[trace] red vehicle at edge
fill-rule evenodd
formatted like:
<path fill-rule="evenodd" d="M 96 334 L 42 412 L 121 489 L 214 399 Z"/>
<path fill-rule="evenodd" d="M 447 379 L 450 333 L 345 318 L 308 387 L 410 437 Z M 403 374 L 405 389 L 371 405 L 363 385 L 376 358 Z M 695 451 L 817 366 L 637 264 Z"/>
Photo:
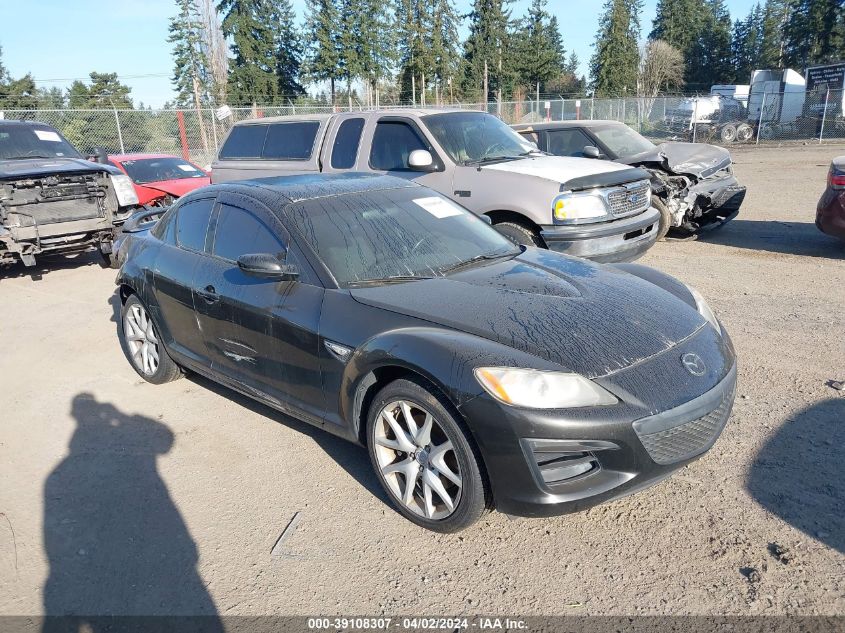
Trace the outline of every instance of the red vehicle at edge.
<path fill-rule="evenodd" d="M 129 176 L 133 183 L 141 205 L 158 206 L 169 206 L 176 199 L 196 189 L 210 184 L 210 177 L 206 171 L 194 164 L 179 157 L 163 154 L 134 153 L 130 154 L 108 155 L 109 162 Z"/>

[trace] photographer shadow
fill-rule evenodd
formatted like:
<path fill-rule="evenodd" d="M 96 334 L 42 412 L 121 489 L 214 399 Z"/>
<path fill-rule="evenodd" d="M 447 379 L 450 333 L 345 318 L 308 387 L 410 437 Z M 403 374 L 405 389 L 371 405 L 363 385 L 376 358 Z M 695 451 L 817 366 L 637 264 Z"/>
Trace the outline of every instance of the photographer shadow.
<path fill-rule="evenodd" d="M 157 457 L 170 451 L 175 438 L 166 425 L 145 416 L 124 414 L 109 403 L 98 402 L 91 394 L 81 393 L 73 399 L 71 411 L 77 425 L 69 446 L 69 453 L 47 478 L 44 489 L 44 542 L 51 571 L 44 587 L 44 631 L 111 630 L 116 624 L 114 617 L 147 630 L 164 625 L 168 618 L 151 622 L 125 616 L 182 616 L 179 628 L 213 631 L 223 631 L 216 608 L 197 569 L 198 550 L 157 469 Z"/>

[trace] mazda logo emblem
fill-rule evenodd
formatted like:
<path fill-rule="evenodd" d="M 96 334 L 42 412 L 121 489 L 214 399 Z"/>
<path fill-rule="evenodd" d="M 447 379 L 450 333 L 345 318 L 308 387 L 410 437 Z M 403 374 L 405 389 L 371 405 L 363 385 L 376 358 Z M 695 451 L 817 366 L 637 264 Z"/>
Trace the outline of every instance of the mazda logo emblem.
<path fill-rule="evenodd" d="M 706 366 L 703 360 L 695 353 L 686 353 L 681 358 L 681 362 L 687 371 L 694 376 L 703 376 L 706 372 Z"/>

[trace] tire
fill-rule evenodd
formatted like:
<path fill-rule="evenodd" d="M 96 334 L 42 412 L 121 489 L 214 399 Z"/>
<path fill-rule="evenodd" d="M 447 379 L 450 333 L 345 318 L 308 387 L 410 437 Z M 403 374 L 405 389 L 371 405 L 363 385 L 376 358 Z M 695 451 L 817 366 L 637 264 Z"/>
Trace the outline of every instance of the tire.
<path fill-rule="evenodd" d="M 394 507 L 406 518 L 417 525 L 432 531 L 446 533 L 465 529 L 479 519 L 491 506 L 490 489 L 478 450 L 450 403 L 431 385 L 422 380 L 400 379 L 387 385 L 374 398 L 369 410 L 366 429 L 368 452 L 377 477 Z M 407 412 L 415 423 L 413 428 L 407 421 Z M 412 489 L 408 489 L 408 477 L 413 478 Z M 405 495 L 410 497 L 409 501 L 402 500 Z M 388 421 L 387 414 L 395 425 Z M 452 504 L 445 501 L 447 496 Z"/>
<path fill-rule="evenodd" d="M 721 141 L 725 143 L 732 143 L 736 140 L 737 136 L 737 130 L 735 126 L 731 124 L 727 124 L 720 129 L 719 134 Z"/>
<path fill-rule="evenodd" d="M 544 247 L 541 237 L 536 231 L 521 224 L 513 222 L 501 222 L 495 224 L 494 228 L 518 246 L 525 246 Z"/>
<path fill-rule="evenodd" d="M 663 241 L 672 226 L 672 217 L 668 209 L 662 199 L 655 195 L 652 198 L 652 204 L 660 213 L 660 218 L 658 226 L 657 241 Z"/>
<path fill-rule="evenodd" d="M 162 384 L 179 378 L 183 375 L 180 369 L 167 353 L 153 321 L 146 308 L 136 295 L 132 294 L 128 297 L 121 310 L 121 320 L 118 330 L 121 347 L 132 368 L 146 381 L 153 384 Z"/>
<path fill-rule="evenodd" d="M 749 125 L 743 123 L 738 126 L 736 132 L 736 138 L 738 142 L 748 142 L 753 138 L 754 132 L 753 128 Z"/>

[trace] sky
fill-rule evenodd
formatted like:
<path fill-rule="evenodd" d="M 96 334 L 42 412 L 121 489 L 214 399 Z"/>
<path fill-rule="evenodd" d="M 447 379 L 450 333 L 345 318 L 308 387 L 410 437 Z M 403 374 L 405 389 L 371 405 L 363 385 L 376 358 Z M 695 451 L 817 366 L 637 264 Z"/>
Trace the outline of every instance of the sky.
<path fill-rule="evenodd" d="M 38 0 L 23 3 L 19 0 L 0 0 L 0 15 L 4 15 L 0 37 L 4 64 L 14 78 L 31 71 L 39 87 L 58 86 L 66 88 L 76 79 L 87 80 L 89 72 L 116 72 L 124 83 L 131 87 L 133 100 L 154 107 L 160 107 L 173 96 L 170 80 L 172 70 L 171 45 L 167 43 L 169 18 L 176 13 L 174 0 Z M 547 10 L 557 16 L 567 54 L 574 50 L 581 62 L 581 73 L 586 74 L 603 0 L 548 0 Z M 744 17 L 757 0 L 726 0 L 733 18 Z M 644 36 L 650 30 L 657 0 L 646 0 L 642 20 Z M 531 0 L 517 0 L 511 4 L 513 16 L 523 15 Z M 459 12 L 468 12 L 473 0 L 454 0 Z M 304 0 L 292 0 L 300 21 L 304 10 Z"/>

